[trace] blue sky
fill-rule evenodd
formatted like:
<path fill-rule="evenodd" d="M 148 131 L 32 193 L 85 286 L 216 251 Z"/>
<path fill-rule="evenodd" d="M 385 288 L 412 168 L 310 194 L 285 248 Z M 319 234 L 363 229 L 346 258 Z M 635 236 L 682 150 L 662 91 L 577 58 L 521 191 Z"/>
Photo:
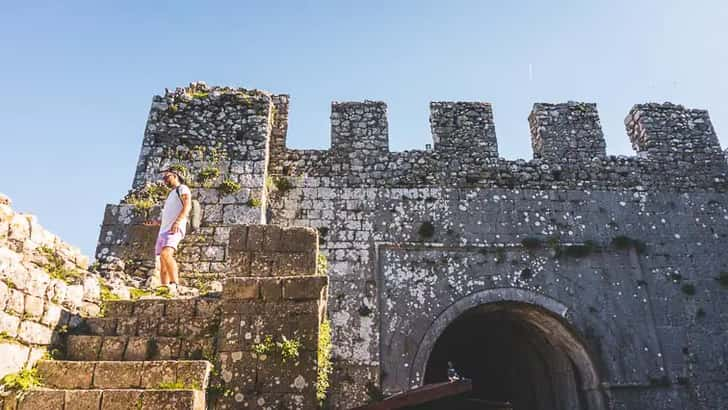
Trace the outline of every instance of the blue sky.
<path fill-rule="evenodd" d="M 532 158 L 527 118 L 533 102 L 560 102 L 570 100 L 597 102 L 610 154 L 632 154 L 622 121 L 632 104 L 650 101 L 670 101 L 691 107 L 708 109 L 723 147 L 728 147 L 728 46 L 728 2 L 722 1 L 499 1 L 298 1 L 264 1 L 196 2 L 174 1 L 0 2 L 0 76 L 3 84 L 0 105 L 1 142 L 0 189 L 14 200 L 14 209 L 38 215 L 42 224 L 92 257 L 105 204 L 117 202 L 129 190 L 152 95 L 199 79 L 212 84 L 258 88 L 292 95 L 288 146 L 296 148 L 326 148 L 329 143 L 329 113 L 331 100 L 383 100 L 389 104 L 391 150 L 419 148 L 430 142 L 428 102 L 432 100 L 472 100 L 493 102 L 500 153 L 504 158 Z"/>

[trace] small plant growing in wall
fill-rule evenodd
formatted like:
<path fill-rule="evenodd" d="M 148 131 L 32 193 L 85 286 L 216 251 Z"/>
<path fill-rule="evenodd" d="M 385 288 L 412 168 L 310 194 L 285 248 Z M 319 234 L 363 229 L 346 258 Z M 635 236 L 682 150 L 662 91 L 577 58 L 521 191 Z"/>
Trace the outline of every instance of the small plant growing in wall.
<path fill-rule="evenodd" d="M 299 351 L 301 344 L 299 340 L 294 338 L 289 339 L 285 336 L 280 337 L 282 340 L 278 342 L 274 342 L 273 337 L 267 334 L 262 341 L 253 345 L 251 349 L 255 354 L 262 355 L 269 355 L 276 351 L 280 353 L 282 363 L 284 363 L 290 360 L 296 360 L 299 356 Z"/>
<path fill-rule="evenodd" d="M 273 181 L 277 191 L 284 193 L 288 191 L 293 188 L 293 184 L 286 178 L 280 177 L 276 177 Z"/>
<path fill-rule="evenodd" d="M 691 296 L 695 295 L 696 291 L 696 289 L 694 285 L 689 283 L 684 283 L 681 287 L 682 292 L 686 295 Z"/>
<path fill-rule="evenodd" d="M 317 361 L 318 365 L 317 369 L 316 396 L 319 402 L 323 402 L 325 400 L 330 383 L 329 378 L 333 368 L 331 360 L 331 332 L 330 323 L 328 320 L 324 320 L 319 327 L 319 333 Z"/>
<path fill-rule="evenodd" d="M 181 381 L 175 381 L 173 382 L 161 382 L 157 385 L 157 389 L 162 390 L 199 390 L 200 388 L 199 384 L 195 383 L 188 385 Z"/>
<path fill-rule="evenodd" d="M 282 341 L 276 343 L 276 345 L 280 351 L 281 357 L 282 362 L 284 363 L 290 360 L 297 360 L 299 357 L 299 351 L 301 344 L 299 340 L 295 339 L 289 339 L 285 336 L 282 336 Z"/>
<path fill-rule="evenodd" d="M 326 276 L 328 271 L 328 262 L 326 256 L 320 253 L 319 253 L 317 257 L 316 270 L 316 274 L 322 276 Z"/>
<path fill-rule="evenodd" d="M 429 239 L 433 237 L 435 232 L 435 228 L 432 222 L 428 221 L 424 221 L 420 226 L 418 230 L 418 234 L 420 238 L 424 240 Z"/>
<path fill-rule="evenodd" d="M 207 167 L 202 169 L 197 176 L 198 180 L 203 187 L 209 187 L 211 182 L 220 175 L 220 169 L 213 167 Z"/>
<path fill-rule="evenodd" d="M 231 195 L 236 193 L 241 190 L 241 185 L 237 182 L 229 178 L 228 178 L 223 181 L 219 187 L 219 189 L 223 194 L 227 195 Z"/>
<path fill-rule="evenodd" d="M 209 95 L 209 93 L 204 91 L 194 91 L 189 95 L 194 99 L 200 99 L 207 98 Z"/>
<path fill-rule="evenodd" d="M 62 257 L 53 249 L 47 246 L 41 246 L 36 249 L 43 256 L 44 256 L 47 262 L 41 265 L 41 267 L 51 278 L 61 280 L 68 284 L 72 283 L 77 280 L 83 277 L 83 272 L 73 267 L 68 267 Z"/>
<path fill-rule="evenodd" d="M 148 217 L 149 210 L 154 206 L 162 201 L 166 198 L 170 191 L 162 182 L 144 185 L 141 189 L 131 191 L 123 198 L 121 202 L 133 206 L 135 213 Z"/>
<path fill-rule="evenodd" d="M 0 382 L 0 392 L 14 392 L 17 394 L 17 398 L 21 400 L 27 393 L 30 389 L 42 386 L 43 383 L 36 368 L 29 369 L 23 369 L 16 373 L 8 374 L 4 376 Z"/>
<path fill-rule="evenodd" d="M 259 355 L 268 355 L 272 353 L 275 346 L 272 336 L 269 335 L 264 337 L 264 338 L 260 343 L 253 344 L 252 349 L 253 352 Z"/>
<path fill-rule="evenodd" d="M 261 207 L 262 203 L 260 199 L 259 198 L 251 197 L 245 204 L 252 208 L 257 208 Z"/>
<path fill-rule="evenodd" d="M 141 297 L 150 296 L 151 292 L 146 290 L 135 288 L 129 288 L 130 296 L 131 300 L 137 300 L 141 298 Z"/>

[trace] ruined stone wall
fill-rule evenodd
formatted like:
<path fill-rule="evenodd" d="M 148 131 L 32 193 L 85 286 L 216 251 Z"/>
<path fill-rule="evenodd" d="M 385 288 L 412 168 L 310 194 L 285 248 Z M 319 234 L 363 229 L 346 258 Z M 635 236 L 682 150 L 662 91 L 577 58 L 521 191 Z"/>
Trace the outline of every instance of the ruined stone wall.
<path fill-rule="evenodd" d="M 14 211 L 7 198 L 0 194 L 0 358 L 0 378 L 10 373 L 14 373 L 25 367 L 31 367 L 52 348 L 59 347 L 63 334 L 81 323 L 83 316 L 93 316 L 99 313 L 99 286 L 98 277 L 87 272 L 88 258 L 80 253 L 79 249 L 67 244 L 41 226 L 35 216 Z"/>
<path fill-rule="evenodd" d="M 132 189 L 132 195 L 161 180 L 160 171 L 171 165 L 184 167 L 188 177 L 186 183 L 192 188 L 194 199 L 200 202 L 202 210 L 201 229 L 188 235 L 181 250 L 181 268 L 185 276 L 207 279 L 221 278 L 225 270 L 226 251 L 229 235 L 229 225 L 264 223 L 267 204 L 265 184 L 269 142 L 276 111 L 272 101 L 284 98 L 259 91 L 221 87 L 208 87 L 202 83 L 194 83 L 189 87 L 169 91 L 163 96 L 154 97 L 147 124 Z M 107 205 L 100 233 L 96 257 L 102 261 L 116 261 L 131 275 L 146 276 L 154 266 L 154 244 L 158 227 L 144 227 L 144 221 L 159 220 L 160 204 L 139 204 L 128 200 L 118 204 Z"/>
<path fill-rule="evenodd" d="M 271 194 L 272 224 L 312 226 L 320 230 L 322 251 L 329 259 L 330 290 L 329 311 L 332 319 L 337 382 L 332 402 L 342 408 L 371 399 L 380 387 L 389 394 L 420 384 L 423 374 L 410 368 L 426 332 L 447 307 L 466 296 L 493 289 L 523 289 L 542 294 L 569 307 L 565 319 L 582 335 L 596 358 L 611 406 L 630 408 L 693 407 L 712 408 L 726 400 L 719 387 L 728 379 L 724 369 L 726 312 L 724 284 L 728 261 L 718 249 L 728 233 L 728 204 L 726 180 L 727 167 L 706 112 L 669 104 L 636 105 L 624 121 L 638 156 L 607 156 L 595 104 L 536 104 L 530 118 L 535 159 L 510 161 L 498 158 L 490 105 L 478 103 L 433 103 L 431 120 L 434 144 L 433 151 L 388 152 L 384 104 L 364 102 L 332 105 L 332 149 L 271 151 L 271 174 L 288 182 Z"/>
<path fill-rule="evenodd" d="M 268 141 L 247 150 L 264 153 L 253 158 L 268 158 L 267 167 L 250 169 L 236 176 L 241 182 L 249 172 L 256 182 L 249 191 L 261 199 L 260 208 L 246 209 L 251 194 L 225 198 L 199 186 L 192 191 L 203 204 L 203 228 L 182 248 L 183 272 L 219 277 L 242 261 L 252 277 L 257 270 L 245 256 L 236 256 L 230 230 L 249 219 L 225 218 L 238 210 L 273 225 L 313 227 L 319 230 L 321 251 L 328 258 L 329 294 L 328 312 L 332 322 L 335 366 L 330 404 L 341 409 L 422 383 L 416 356 L 430 329 L 447 308 L 470 295 L 517 290 L 535 293 L 567 307 L 562 319 L 577 331 L 594 358 L 600 378 L 600 390 L 613 408 L 718 407 L 727 399 L 719 390 L 728 378 L 724 371 L 726 318 L 724 279 L 728 261 L 718 248 L 728 233 L 728 166 L 706 112 L 669 104 L 634 105 L 624 122 L 637 156 L 608 156 L 594 103 L 536 104 L 529 118 L 534 156 L 530 161 L 500 159 L 490 103 L 436 102 L 430 106 L 434 149 L 390 152 L 385 103 L 332 103 L 330 150 L 290 150 L 285 147 L 289 97 L 258 94 L 270 115 L 241 110 L 256 119 L 255 131 L 238 133 L 237 145 L 258 137 Z M 173 94 L 193 102 L 176 112 L 174 124 L 151 138 L 161 117 L 151 114 L 135 182 L 152 180 L 157 148 L 170 132 L 179 134 L 178 146 L 188 146 L 192 131 L 209 123 L 222 134 L 239 122 L 221 123 L 211 111 L 228 90 L 213 88 L 202 96 L 196 85 Z M 136 254 L 129 249 L 148 249 L 157 231 L 140 225 L 143 220 L 131 205 L 108 206 L 96 257 Z M 269 239 L 270 252 L 280 252 L 281 240 Z M 276 269 L 271 261 L 263 269 Z"/>

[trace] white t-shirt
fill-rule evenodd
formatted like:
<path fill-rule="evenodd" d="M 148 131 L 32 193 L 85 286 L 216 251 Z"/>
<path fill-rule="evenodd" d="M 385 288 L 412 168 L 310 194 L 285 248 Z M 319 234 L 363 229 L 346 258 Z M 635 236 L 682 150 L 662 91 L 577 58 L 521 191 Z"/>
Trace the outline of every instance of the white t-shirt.
<path fill-rule="evenodd" d="M 183 206 L 180 196 L 186 194 L 191 198 L 191 190 L 186 185 L 182 184 L 176 188 L 172 189 L 165 201 L 162 211 L 160 233 L 168 232 L 184 207 Z M 187 219 L 186 218 L 180 221 L 180 229 L 184 231 Z M 178 197 L 177 191 L 180 193 Z"/>

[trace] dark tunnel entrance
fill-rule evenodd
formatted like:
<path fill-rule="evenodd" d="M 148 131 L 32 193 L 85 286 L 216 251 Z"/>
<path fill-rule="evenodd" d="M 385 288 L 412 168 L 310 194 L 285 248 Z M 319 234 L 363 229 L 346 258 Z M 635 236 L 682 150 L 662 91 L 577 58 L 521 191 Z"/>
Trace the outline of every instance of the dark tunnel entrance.
<path fill-rule="evenodd" d="M 574 341 L 573 337 L 563 325 L 555 326 L 560 320 L 541 308 L 521 303 L 508 302 L 482 305 L 468 310 L 448 325 L 435 344 L 427 363 L 424 380 L 426 384 L 446 381 L 453 376 L 472 379 L 473 390 L 468 399 L 474 402 L 508 402 L 513 410 L 538 410 L 587 409 L 591 408 L 583 382 L 583 366 L 591 366 L 591 363 L 575 363 L 571 348 L 564 340 Z"/>

